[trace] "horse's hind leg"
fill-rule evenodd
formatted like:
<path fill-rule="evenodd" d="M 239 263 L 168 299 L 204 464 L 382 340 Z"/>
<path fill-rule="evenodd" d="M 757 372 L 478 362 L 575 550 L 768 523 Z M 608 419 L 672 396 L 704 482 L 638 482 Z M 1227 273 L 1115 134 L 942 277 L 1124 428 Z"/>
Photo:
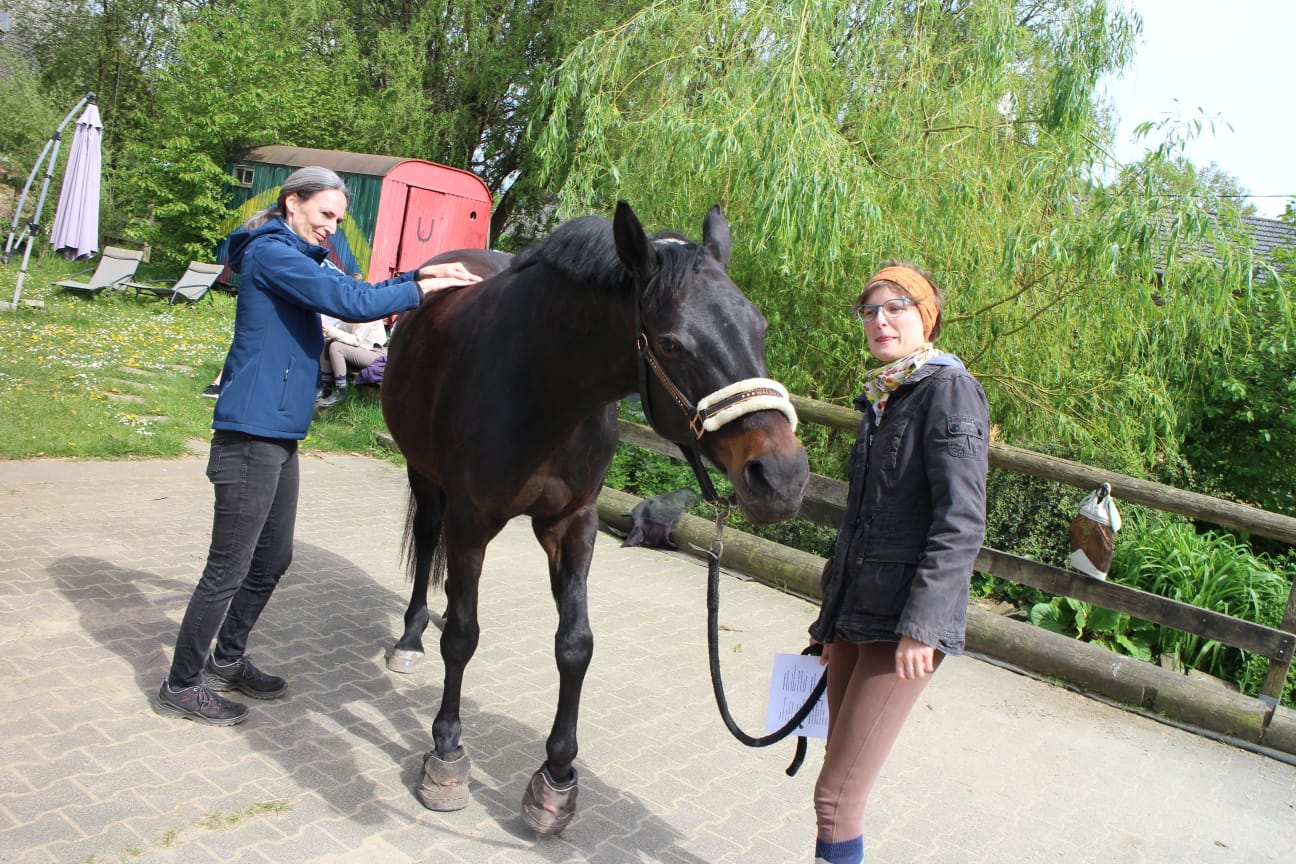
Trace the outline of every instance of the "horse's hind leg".
<path fill-rule="evenodd" d="M 410 600 L 404 616 L 405 629 L 387 659 L 387 666 L 392 672 L 412 673 L 424 656 L 422 637 L 430 620 L 427 596 L 437 546 L 441 535 L 446 495 L 441 488 L 409 468 L 410 497 L 406 523 L 405 551 L 411 566 L 413 583 Z"/>
<path fill-rule="evenodd" d="M 445 673 L 441 704 L 433 724 L 434 750 L 425 755 L 423 778 L 417 790 L 418 799 L 430 810 L 460 810 L 467 805 L 470 795 L 468 786 L 470 761 L 459 741 L 462 729 L 460 717 L 462 684 L 465 669 L 476 649 L 480 633 L 477 615 L 480 573 L 486 544 L 503 525 L 484 531 L 467 530 L 451 531 L 447 534 L 448 578 L 446 584 L 447 614 L 439 645 Z"/>
<path fill-rule="evenodd" d="M 529 781 L 522 805 L 522 817 L 532 829 L 541 834 L 558 834 L 569 824 L 575 813 L 578 777 L 573 763 L 578 751 L 577 726 L 583 681 L 593 652 L 593 638 L 588 618 L 587 579 L 597 527 L 597 507 L 592 502 L 565 519 L 547 523 L 533 519 L 533 529 L 549 557 L 551 586 L 559 614 L 559 623 L 555 638 L 555 655 L 560 678 L 558 705 L 550 735 L 546 742 L 547 760 Z"/>

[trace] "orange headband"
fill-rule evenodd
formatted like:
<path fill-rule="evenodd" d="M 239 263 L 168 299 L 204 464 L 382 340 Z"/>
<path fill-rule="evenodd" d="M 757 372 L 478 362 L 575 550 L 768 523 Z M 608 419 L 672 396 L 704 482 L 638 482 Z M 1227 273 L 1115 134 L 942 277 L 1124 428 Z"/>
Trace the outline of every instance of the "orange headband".
<path fill-rule="evenodd" d="M 912 299 L 918 302 L 918 309 L 923 325 L 925 338 L 930 339 L 940 311 L 936 301 L 935 289 L 926 277 L 912 268 L 901 266 L 887 266 L 878 271 L 870 278 L 862 295 L 866 295 L 874 284 L 881 281 L 891 282 L 903 288 Z"/>

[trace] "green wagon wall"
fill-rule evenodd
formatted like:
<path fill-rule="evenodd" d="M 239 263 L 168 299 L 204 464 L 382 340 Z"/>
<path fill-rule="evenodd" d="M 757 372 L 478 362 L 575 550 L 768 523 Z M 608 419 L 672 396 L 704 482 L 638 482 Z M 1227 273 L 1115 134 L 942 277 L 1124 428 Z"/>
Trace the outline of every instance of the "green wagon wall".
<path fill-rule="evenodd" d="M 346 183 L 350 192 L 347 215 L 341 229 L 346 238 L 352 254 L 360 266 L 360 273 L 368 273 L 372 256 L 372 247 L 383 177 L 371 175 L 362 175 L 339 171 L 339 175 Z M 230 183 L 228 188 L 231 204 L 230 215 L 222 226 L 222 234 L 227 236 L 255 212 L 274 203 L 284 181 L 298 166 L 293 166 L 235 161 L 227 164 L 227 173 L 231 175 L 236 167 L 252 168 L 252 183 L 250 187 Z"/>

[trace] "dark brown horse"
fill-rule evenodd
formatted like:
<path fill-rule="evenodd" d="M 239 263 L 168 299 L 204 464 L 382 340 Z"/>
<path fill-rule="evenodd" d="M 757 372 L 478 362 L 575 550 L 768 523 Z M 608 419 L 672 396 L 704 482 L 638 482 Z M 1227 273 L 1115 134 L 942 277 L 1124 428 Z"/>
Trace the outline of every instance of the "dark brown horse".
<path fill-rule="evenodd" d="M 570 221 L 511 261 L 469 250 L 443 254 L 490 278 L 426 303 L 399 320 L 390 350 L 381 395 L 386 424 L 407 462 L 412 496 L 406 541 L 412 539 L 414 587 L 397 651 L 422 651 L 420 639 L 429 618 L 426 591 L 438 542 L 445 554 L 447 610 L 439 647 L 445 670 L 442 702 L 433 724 L 434 750 L 426 754 L 418 796 L 431 810 L 457 810 L 467 805 L 469 761 L 459 740 L 462 675 L 478 644 L 478 585 L 485 548 L 511 518 L 525 513 L 549 561 L 549 578 L 559 614 L 555 651 L 560 680 L 557 710 L 546 745 L 547 758 L 528 784 L 521 809 L 526 822 L 540 834 L 560 833 L 575 813 L 577 721 L 582 684 L 594 645 L 587 614 L 586 584 L 598 523 L 596 500 L 617 443 L 615 402 L 639 389 L 656 432 L 725 471 L 744 516 L 761 525 L 797 515 L 808 474 L 806 453 L 795 435 L 795 415 L 781 386 L 765 377 L 765 319 L 726 275 L 732 235 L 717 205 L 705 216 L 701 246 L 673 234 L 649 238 L 628 204 L 619 203 L 613 222 L 590 216 Z"/>

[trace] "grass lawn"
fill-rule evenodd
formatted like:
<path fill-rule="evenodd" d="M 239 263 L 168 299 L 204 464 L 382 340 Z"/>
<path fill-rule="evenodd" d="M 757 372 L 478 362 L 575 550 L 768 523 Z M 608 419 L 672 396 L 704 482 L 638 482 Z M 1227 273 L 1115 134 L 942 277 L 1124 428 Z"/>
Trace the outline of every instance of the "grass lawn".
<path fill-rule="evenodd" d="M 92 298 L 55 288 L 52 283 L 90 266 L 93 262 L 69 262 L 52 255 L 32 256 L 22 287 L 22 299 L 43 302 L 42 310 L 24 306 L 0 314 L 0 459 L 44 457 L 122 458 L 172 457 L 184 454 L 193 440 L 208 440 L 214 400 L 199 395 L 218 373 L 232 332 L 235 296 L 215 290 L 196 305 L 172 305 L 151 295 L 105 291 Z M 395 458 L 374 436 L 383 426 L 377 388 L 358 388 L 354 397 L 318 416 L 302 451 L 356 452 Z M 11 301 L 21 262 L 20 253 L 0 269 L 0 299 Z M 142 279 L 175 279 L 183 269 L 144 264 L 137 275 Z"/>

